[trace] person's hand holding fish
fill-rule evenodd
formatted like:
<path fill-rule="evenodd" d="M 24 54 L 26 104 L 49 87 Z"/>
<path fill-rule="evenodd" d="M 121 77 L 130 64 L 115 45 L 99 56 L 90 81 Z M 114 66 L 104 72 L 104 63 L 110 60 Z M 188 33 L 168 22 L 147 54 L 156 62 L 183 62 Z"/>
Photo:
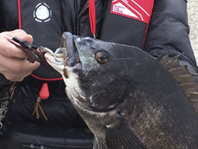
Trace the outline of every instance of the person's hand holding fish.
<path fill-rule="evenodd" d="M 39 67 L 40 63 L 38 62 L 31 63 L 26 60 L 27 56 L 23 51 L 9 41 L 14 37 L 16 36 L 23 40 L 25 40 L 29 42 L 30 43 L 32 43 L 33 39 L 31 35 L 27 34 L 25 31 L 21 30 L 17 29 L 19 30 L 16 30 L 8 32 L 4 32 L 0 33 L 0 46 L 1 44 L 0 51 L 0 73 L 4 75 L 6 78 L 7 79 L 11 81 L 21 81 L 27 76 L 35 69 L 38 67 Z"/>

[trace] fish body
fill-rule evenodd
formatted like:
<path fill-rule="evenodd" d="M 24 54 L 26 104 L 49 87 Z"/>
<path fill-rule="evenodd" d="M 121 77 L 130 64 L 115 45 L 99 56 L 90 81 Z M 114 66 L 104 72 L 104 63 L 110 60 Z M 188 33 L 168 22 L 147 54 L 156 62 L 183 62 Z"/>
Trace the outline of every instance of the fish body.
<path fill-rule="evenodd" d="M 81 37 L 75 36 L 69 33 L 64 33 L 66 40 L 66 47 L 67 51 L 63 51 L 70 59 L 65 62 L 58 60 L 50 54 L 45 54 L 47 62 L 62 75 L 66 86 L 66 93 L 73 105 L 79 113 L 95 136 L 94 149 L 142 149 L 146 148 L 153 149 L 194 149 L 198 148 L 198 116 L 188 98 L 176 80 L 159 61 L 142 50 L 135 47 L 102 41 L 86 37 Z"/>

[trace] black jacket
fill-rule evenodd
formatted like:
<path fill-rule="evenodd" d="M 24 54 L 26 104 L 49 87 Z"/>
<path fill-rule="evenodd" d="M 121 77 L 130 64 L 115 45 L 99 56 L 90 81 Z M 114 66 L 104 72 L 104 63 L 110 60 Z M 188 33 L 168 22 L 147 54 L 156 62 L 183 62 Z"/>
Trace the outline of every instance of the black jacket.
<path fill-rule="evenodd" d="M 110 41 L 140 47 L 153 56 L 158 57 L 163 53 L 169 51 L 171 57 L 184 53 L 180 58 L 184 62 L 190 64 L 190 65 L 195 73 L 197 71 L 196 62 L 190 42 L 189 37 L 189 27 L 188 25 L 186 8 L 187 2 L 184 0 L 155 0 L 153 11 L 149 26 L 145 23 L 125 16 L 113 14 L 111 12 L 112 0 L 97 0 L 95 5 L 96 7 L 96 38 L 107 41 Z M 42 66 L 34 71 L 33 74 L 24 79 L 21 83 L 17 83 L 16 90 L 13 97 L 8 116 L 17 121 L 36 123 L 50 125 L 59 125 L 76 127 L 84 125 L 81 119 L 73 108 L 69 101 L 66 97 L 64 89 L 65 87 L 63 82 L 60 78 L 59 74 L 49 67 Z M 30 1 L 22 0 L 18 0 L 18 5 L 20 1 L 20 8 L 22 28 L 28 33 L 32 34 L 34 38 L 34 44 L 39 45 L 46 46 L 54 50 L 60 46 L 61 33 L 67 31 L 77 35 L 93 37 L 90 27 L 88 5 L 86 5 L 87 0 L 34 0 Z M 16 0 L 0 0 L 0 31 L 7 31 L 19 28 L 19 13 Z M 49 84 L 50 98 L 40 103 L 48 119 L 47 122 L 40 113 L 41 119 L 36 119 L 36 117 L 32 115 L 38 94 L 38 93 L 44 81 Z M 39 16 L 37 12 L 40 3 L 48 8 L 49 16 L 45 18 Z M 55 79 L 60 81 L 51 81 Z"/>

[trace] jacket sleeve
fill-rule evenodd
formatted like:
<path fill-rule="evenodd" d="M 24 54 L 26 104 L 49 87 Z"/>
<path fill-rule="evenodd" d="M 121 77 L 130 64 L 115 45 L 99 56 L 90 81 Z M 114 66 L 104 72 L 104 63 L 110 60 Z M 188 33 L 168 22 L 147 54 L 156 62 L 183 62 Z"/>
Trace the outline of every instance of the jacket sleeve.
<path fill-rule="evenodd" d="M 1 86 L 12 84 L 12 82 L 6 79 L 4 75 L 0 73 L 0 87 L 3 87 Z"/>
<path fill-rule="evenodd" d="M 189 28 L 187 14 L 187 2 L 184 0 L 155 0 L 154 8 L 149 26 L 147 33 L 147 36 L 145 42 L 144 50 L 150 54 L 155 57 L 159 57 L 162 53 L 166 53 L 169 51 L 170 55 L 168 56 L 173 57 L 179 54 L 184 53 L 179 57 L 179 61 L 181 65 L 188 65 L 188 69 L 193 69 L 189 71 L 196 73 L 198 69 L 197 68 L 196 62 L 193 51 L 191 45 L 189 35 Z"/>

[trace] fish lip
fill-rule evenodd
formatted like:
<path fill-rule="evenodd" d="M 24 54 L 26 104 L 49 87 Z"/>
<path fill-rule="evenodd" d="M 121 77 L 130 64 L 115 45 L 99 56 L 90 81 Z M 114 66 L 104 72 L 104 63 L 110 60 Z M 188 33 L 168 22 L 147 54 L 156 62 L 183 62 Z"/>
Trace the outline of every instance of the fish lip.
<path fill-rule="evenodd" d="M 65 35 L 65 40 L 66 46 L 65 44 L 66 48 L 65 49 L 66 57 L 64 58 L 69 57 L 69 59 L 67 61 L 67 66 L 68 66 L 72 67 L 78 63 L 80 63 L 80 61 L 77 48 L 76 44 L 74 40 L 76 40 L 75 38 L 77 37 L 73 35 L 69 32 L 66 32 Z"/>
<path fill-rule="evenodd" d="M 81 64 L 79 57 L 77 48 L 75 42 L 72 43 L 74 43 L 73 52 L 74 50 L 74 55 L 72 57 L 68 56 L 69 58 L 69 60 L 67 62 L 67 66 L 74 67 L 72 66 L 76 66 L 75 65 L 80 63 Z"/>
<path fill-rule="evenodd" d="M 51 64 L 55 63 L 55 64 L 59 65 L 63 65 L 64 61 L 64 59 L 60 58 L 57 57 L 49 53 L 45 53 L 44 56 L 47 62 Z"/>

